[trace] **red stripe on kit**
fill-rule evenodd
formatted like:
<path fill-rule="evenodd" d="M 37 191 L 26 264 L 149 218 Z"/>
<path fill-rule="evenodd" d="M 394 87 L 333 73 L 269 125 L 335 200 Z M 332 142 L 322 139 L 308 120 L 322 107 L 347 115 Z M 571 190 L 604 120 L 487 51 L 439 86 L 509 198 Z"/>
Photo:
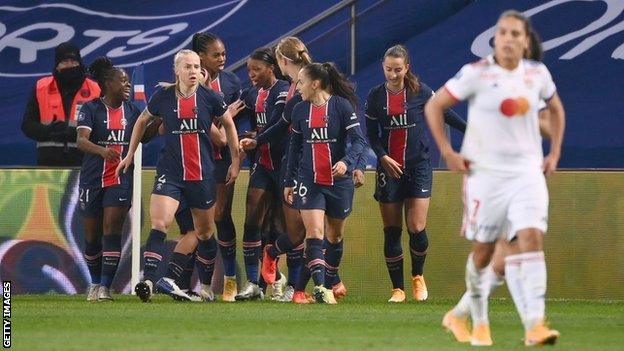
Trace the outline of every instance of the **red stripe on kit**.
<path fill-rule="evenodd" d="M 123 103 L 120 108 L 112 109 L 114 108 L 107 107 L 107 128 L 109 131 L 109 141 L 114 142 L 123 142 L 125 126 L 124 111 Z M 102 187 L 106 187 L 120 184 L 121 182 L 119 177 L 114 173 L 121 160 L 121 156 L 123 152 L 123 145 L 112 145 L 107 145 L 106 148 L 114 149 L 120 154 L 119 158 L 114 160 L 104 160 L 102 172 Z"/>
<path fill-rule="evenodd" d="M 181 134 L 180 138 L 183 168 L 183 180 L 188 181 L 195 181 L 202 180 L 202 174 L 201 159 L 199 141 L 199 135 L 197 132 L 197 110 L 196 93 L 191 96 L 186 98 L 178 98 L 178 118 L 186 121 L 182 121 L 189 129 L 189 133 Z"/>
<path fill-rule="evenodd" d="M 210 87 L 212 90 L 217 92 L 221 92 L 220 82 L 218 76 L 217 78 L 211 81 L 210 83 Z M 221 153 L 221 148 L 213 144 L 212 147 L 213 147 L 213 151 L 214 159 L 217 160 L 222 160 L 223 158 L 222 154 Z"/>
<path fill-rule="evenodd" d="M 407 141 L 408 131 L 406 127 L 407 123 L 406 98 L 406 92 L 405 89 L 396 94 L 387 91 L 387 106 L 388 116 L 391 120 L 391 127 L 395 127 L 390 130 L 388 140 L 388 148 L 389 156 L 404 168 L 405 164 L 405 154 L 407 146 Z"/>
<path fill-rule="evenodd" d="M 313 167 L 315 180 L 315 183 L 323 185 L 333 185 L 331 151 L 328 143 L 318 142 L 312 143 Z M 328 105 L 327 103 L 322 106 L 318 106 L 310 105 L 309 126 L 312 133 L 312 138 L 319 137 L 319 140 L 328 139 Z"/>

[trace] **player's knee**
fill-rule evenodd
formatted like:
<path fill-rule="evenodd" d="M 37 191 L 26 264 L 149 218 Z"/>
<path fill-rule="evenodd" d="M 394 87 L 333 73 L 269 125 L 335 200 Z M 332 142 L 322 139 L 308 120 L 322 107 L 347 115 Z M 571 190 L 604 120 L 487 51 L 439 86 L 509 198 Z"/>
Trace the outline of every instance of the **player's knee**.
<path fill-rule="evenodd" d="M 518 244 L 521 252 L 541 251 L 543 242 L 543 235 L 541 231 L 534 228 L 525 229 L 518 232 Z"/>
<path fill-rule="evenodd" d="M 306 238 L 310 238 L 323 239 L 324 234 L 322 228 L 309 228 L 311 229 L 306 229 Z"/>
<path fill-rule="evenodd" d="M 426 227 L 426 219 L 410 219 L 408 222 L 408 230 L 411 232 L 415 233 L 419 233 L 423 231 Z"/>
<path fill-rule="evenodd" d="M 486 267 L 490 262 L 492 254 L 492 251 L 487 249 L 488 248 L 484 248 L 479 250 L 474 250 L 473 253 L 472 258 L 476 267 L 476 268 L 481 269 Z"/>
<path fill-rule="evenodd" d="M 208 224 L 210 225 L 205 225 L 197 226 L 196 224 L 196 236 L 201 240 L 203 240 L 210 239 L 214 233 L 214 230 L 213 225 Z"/>
<path fill-rule="evenodd" d="M 160 219 L 152 219 L 151 221 L 152 229 L 155 229 L 162 232 L 167 233 L 169 230 L 171 223 L 166 223 L 168 222 Z"/>

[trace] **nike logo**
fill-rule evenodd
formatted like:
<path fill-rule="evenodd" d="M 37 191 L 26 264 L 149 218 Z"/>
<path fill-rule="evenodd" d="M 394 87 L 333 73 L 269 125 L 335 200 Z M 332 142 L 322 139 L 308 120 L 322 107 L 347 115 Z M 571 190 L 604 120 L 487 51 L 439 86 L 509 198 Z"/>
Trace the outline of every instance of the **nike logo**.
<path fill-rule="evenodd" d="M 348 208 L 342 211 L 345 213 L 347 213 L 350 209 L 351 208 Z"/>
<path fill-rule="evenodd" d="M 205 202 L 207 203 L 205 204 L 209 205 L 215 201 L 213 200 L 210 200 Z"/>
<path fill-rule="evenodd" d="M 119 198 L 119 201 L 125 201 L 128 199 L 126 198 Z"/>
<path fill-rule="evenodd" d="M 424 193 L 430 191 L 427 189 L 422 189 L 421 187 L 421 192 L 423 192 Z"/>

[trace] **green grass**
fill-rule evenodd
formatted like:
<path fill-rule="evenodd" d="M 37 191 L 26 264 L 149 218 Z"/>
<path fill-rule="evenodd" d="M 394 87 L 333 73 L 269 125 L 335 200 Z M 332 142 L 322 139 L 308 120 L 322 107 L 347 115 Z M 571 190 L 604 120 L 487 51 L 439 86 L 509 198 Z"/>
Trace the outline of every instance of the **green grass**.
<path fill-rule="evenodd" d="M 468 346 L 458 344 L 440 326 L 442 316 L 454 303 L 448 300 L 432 300 L 425 303 L 409 303 L 393 305 L 380 301 L 363 300 L 350 297 L 335 306 L 281 304 L 267 301 L 229 304 L 223 303 L 177 303 L 165 296 L 157 296 L 151 304 L 140 303 L 135 296 L 117 296 L 116 301 L 107 303 L 87 303 L 84 296 L 38 295 L 12 297 L 12 347 L 19 350 L 155 350 L 159 349 L 180 350 L 300 350 L 304 349 L 363 350 L 445 350 L 468 349 Z M 621 343 L 624 332 L 624 302 L 560 301 L 547 302 L 551 324 L 563 334 L 555 348 L 562 350 L 621 350 Z M 495 349 L 522 349 L 523 332 L 512 304 L 509 300 L 492 300 L 490 316 Z"/>

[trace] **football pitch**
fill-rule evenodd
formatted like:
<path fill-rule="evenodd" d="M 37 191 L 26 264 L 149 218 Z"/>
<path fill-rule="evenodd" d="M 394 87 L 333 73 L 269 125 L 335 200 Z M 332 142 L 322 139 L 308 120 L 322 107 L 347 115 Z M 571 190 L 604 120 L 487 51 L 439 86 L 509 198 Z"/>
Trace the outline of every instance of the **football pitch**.
<path fill-rule="evenodd" d="M 12 348 L 19 350 L 260 350 L 443 350 L 467 349 L 471 346 L 458 344 L 440 325 L 443 314 L 452 307 L 455 301 L 434 299 L 423 303 L 390 304 L 383 301 L 348 297 L 336 305 L 300 305 L 263 301 L 239 303 L 188 303 L 174 302 L 168 296 L 157 295 L 151 303 L 140 303 L 136 297 L 117 295 L 114 302 L 86 302 L 84 295 L 71 296 L 57 295 L 18 295 L 12 297 Z M 624 333 L 624 301 L 582 301 L 550 300 L 546 305 L 552 327 L 559 330 L 563 336 L 554 348 L 562 350 L 621 350 Z M 523 332 L 512 302 L 505 299 L 493 299 L 490 306 L 490 316 L 494 349 L 524 349 L 522 342 Z"/>

